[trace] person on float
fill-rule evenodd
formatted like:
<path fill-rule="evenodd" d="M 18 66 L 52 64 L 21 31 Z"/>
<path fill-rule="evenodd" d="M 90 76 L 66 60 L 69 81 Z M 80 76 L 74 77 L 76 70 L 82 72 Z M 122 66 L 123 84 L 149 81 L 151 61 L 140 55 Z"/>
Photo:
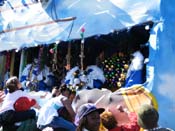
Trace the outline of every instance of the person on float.
<path fill-rule="evenodd" d="M 72 86 L 78 90 L 85 89 L 91 89 L 96 88 L 101 89 L 102 85 L 104 84 L 105 80 L 104 74 L 102 69 L 101 69 L 95 65 L 89 65 L 91 66 L 87 66 L 87 68 L 85 70 L 81 71 L 78 66 L 77 66 L 73 68 L 68 72 L 67 73 L 65 78 L 65 82 L 67 85 L 71 85 Z"/>
<path fill-rule="evenodd" d="M 143 80 L 143 73 L 144 61 L 144 57 L 142 53 L 138 50 L 139 51 L 135 51 L 132 55 L 133 58 L 130 65 L 129 64 L 129 68 L 127 72 L 125 83 L 124 87 L 126 87 L 126 88 L 131 86 L 135 84 L 143 84 L 144 80 L 143 82 L 144 78 Z"/>
<path fill-rule="evenodd" d="M 20 77 L 20 82 L 21 82 L 23 87 L 25 87 L 25 89 L 29 89 L 31 92 L 31 90 L 40 91 L 40 90 L 45 91 L 49 91 L 47 90 L 51 91 L 51 87 L 53 86 L 53 83 L 50 83 L 50 79 L 54 78 L 50 76 L 54 76 L 52 72 L 50 70 L 48 66 L 44 65 L 44 68 L 40 70 L 39 67 L 39 62 L 37 58 L 34 58 L 33 63 L 29 64 L 28 63 L 22 72 L 21 79 Z"/>

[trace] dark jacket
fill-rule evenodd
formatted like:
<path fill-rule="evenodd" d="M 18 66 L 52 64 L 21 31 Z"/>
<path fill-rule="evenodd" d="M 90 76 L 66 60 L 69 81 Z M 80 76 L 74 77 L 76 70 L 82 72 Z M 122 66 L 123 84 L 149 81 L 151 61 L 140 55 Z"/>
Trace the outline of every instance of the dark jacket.
<path fill-rule="evenodd" d="M 35 118 L 36 114 L 34 110 L 29 110 L 25 111 L 17 112 L 13 110 L 10 110 L 6 111 L 0 114 L 0 126 L 4 127 L 3 128 L 3 131 L 16 131 L 18 127 L 17 125 L 16 127 L 14 123 L 23 121 L 33 118 Z"/>

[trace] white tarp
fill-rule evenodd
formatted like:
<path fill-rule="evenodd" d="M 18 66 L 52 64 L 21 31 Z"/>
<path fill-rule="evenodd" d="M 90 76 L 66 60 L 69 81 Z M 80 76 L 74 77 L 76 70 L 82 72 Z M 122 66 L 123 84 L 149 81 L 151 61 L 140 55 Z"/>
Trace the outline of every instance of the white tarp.
<path fill-rule="evenodd" d="M 70 38 L 72 39 L 76 38 L 80 38 L 80 30 L 82 26 L 85 28 L 85 37 L 86 37 L 98 34 L 106 34 L 115 29 L 119 29 L 150 20 L 155 20 L 160 17 L 158 17 L 159 9 L 159 5 L 160 1 L 154 1 L 146 0 L 142 2 L 138 0 L 90 0 L 87 1 L 83 0 L 50 0 L 45 5 L 44 0 L 42 5 L 40 2 L 34 2 L 35 0 L 9 0 L 5 2 L 4 6 L 0 7 L 1 12 L 0 13 L 0 51 L 8 50 L 13 49 L 22 49 L 20 48 L 35 46 L 39 44 L 48 44 L 54 42 L 58 40 L 67 40 L 69 33 L 71 27 L 72 21 L 62 22 L 54 22 L 59 19 L 63 19 L 71 17 L 76 17 L 73 28 Z M 156 16 L 152 15 L 156 12 Z"/>

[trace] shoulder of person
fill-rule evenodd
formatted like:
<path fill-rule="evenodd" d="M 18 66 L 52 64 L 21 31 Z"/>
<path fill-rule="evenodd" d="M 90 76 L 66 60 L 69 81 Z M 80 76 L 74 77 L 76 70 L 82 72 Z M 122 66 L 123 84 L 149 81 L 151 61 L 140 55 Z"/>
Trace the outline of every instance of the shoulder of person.
<path fill-rule="evenodd" d="M 175 131 L 173 129 L 167 128 L 161 127 L 163 128 L 161 128 L 157 131 Z"/>
<path fill-rule="evenodd" d="M 27 97 L 31 95 L 27 92 L 21 90 L 17 90 L 16 92 L 15 90 L 15 94 L 21 96 L 27 96 Z"/>
<path fill-rule="evenodd" d="M 24 92 L 21 90 L 17 90 L 11 93 L 7 93 L 6 98 L 6 99 L 10 98 L 14 96 L 18 96 L 22 93 Z"/>
<path fill-rule="evenodd" d="M 59 96 L 52 98 L 52 102 L 57 103 L 62 103 L 62 101 L 64 101 L 68 99 L 68 98 L 62 95 L 59 95 Z"/>
<path fill-rule="evenodd" d="M 61 93 L 58 97 L 58 98 L 63 99 L 69 99 L 67 97 L 62 95 Z"/>
<path fill-rule="evenodd" d="M 28 69 L 33 65 L 31 64 L 27 64 L 25 68 Z"/>
<path fill-rule="evenodd" d="M 151 131 L 175 131 L 173 129 L 162 127 L 158 127 L 160 128 L 152 129 Z M 147 129 L 143 130 L 144 131 L 149 131 L 151 130 L 145 130 Z"/>

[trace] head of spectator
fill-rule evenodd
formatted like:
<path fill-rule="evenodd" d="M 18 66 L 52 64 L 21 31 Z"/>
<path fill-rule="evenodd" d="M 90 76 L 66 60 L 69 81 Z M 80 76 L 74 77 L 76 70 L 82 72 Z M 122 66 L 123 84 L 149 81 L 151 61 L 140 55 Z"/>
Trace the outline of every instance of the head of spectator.
<path fill-rule="evenodd" d="M 69 99 L 72 103 L 76 95 L 76 91 L 75 90 L 71 90 L 71 95 L 70 93 Z"/>
<path fill-rule="evenodd" d="M 15 76 L 11 77 L 6 81 L 6 88 L 7 88 L 9 93 L 12 93 L 21 88 L 22 86 L 17 77 Z"/>
<path fill-rule="evenodd" d="M 61 95 L 62 93 L 62 95 L 67 97 L 68 99 L 71 94 L 71 91 L 67 86 L 66 84 L 62 84 L 61 86 L 60 84 L 59 91 Z"/>
<path fill-rule="evenodd" d="M 77 112 L 78 120 L 79 118 L 78 123 L 77 130 L 75 131 L 81 131 L 85 130 L 90 131 L 98 131 L 100 126 L 100 115 L 103 111 L 104 112 L 105 109 L 103 108 L 97 108 L 96 105 L 95 105 L 91 103 L 87 103 L 82 105 L 78 108 Z"/>
<path fill-rule="evenodd" d="M 114 129 L 117 125 L 118 123 L 115 118 L 113 114 L 111 113 L 113 112 L 107 111 L 104 112 L 100 115 L 102 123 L 105 128 L 109 130 Z"/>
<path fill-rule="evenodd" d="M 102 123 L 107 130 L 108 128 L 108 131 L 139 131 L 140 129 L 140 128 L 137 123 L 137 116 L 135 112 L 129 112 L 127 108 L 125 108 L 121 105 L 119 105 L 115 108 L 121 112 L 119 113 L 126 113 L 128 115 L 128 119 L 129 119 L 128 123 L 119 124 L 118 121 L 112 112 L 108 111 L 103 112 L 101 115 L 101 119 Z"/>
<path fill-rule="evenodd" d="M 139 109 L 137 115 L 138 113 L 138 122 L 139 126 L 143 128 L 144 129 L 152 129 L 158 127 L 158 123 L 159 117 L 158 111 L 152 106 L 147 104 L 142 105 Z"/>
<path fill-rule="evenodd" d="M 143 105 L 139 108 L 137 115 L 138 115 L 138 122 L 139 126 L 143 128 L 144 130 L 145 131 L 173 131 L 173 130 L 169 128 L 161 127 L 158 125 L 159 115 L 158 111 L 151 105 L 145 104 Z"/>
<path fill-rule="evenodd" d="M 37 66 L 39 62 L 38 58 L 34 58 L 33 61 L 33 65 Z"/>
<path fill-rule="evenodd" d="M 52 89 L 51 93 L 52 95 L 52 97 L 56 97 L 56 96 L 60 95 L 60 91 L 58 86 L 54 86 Z"/>

